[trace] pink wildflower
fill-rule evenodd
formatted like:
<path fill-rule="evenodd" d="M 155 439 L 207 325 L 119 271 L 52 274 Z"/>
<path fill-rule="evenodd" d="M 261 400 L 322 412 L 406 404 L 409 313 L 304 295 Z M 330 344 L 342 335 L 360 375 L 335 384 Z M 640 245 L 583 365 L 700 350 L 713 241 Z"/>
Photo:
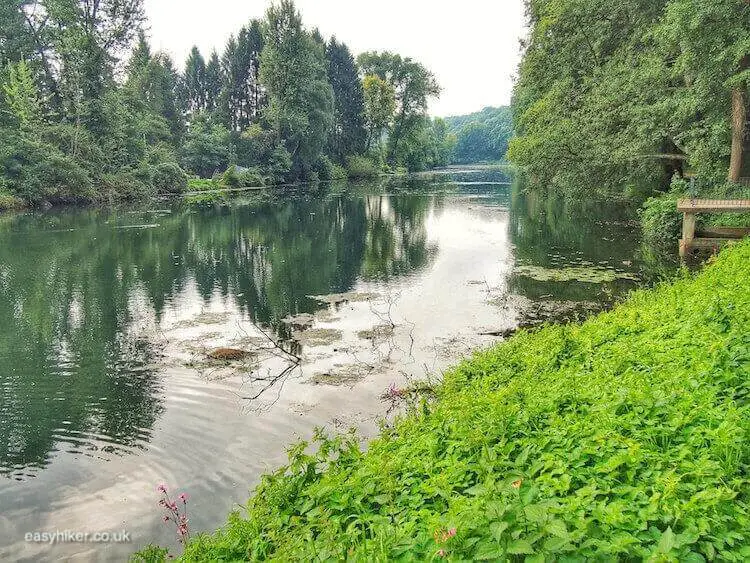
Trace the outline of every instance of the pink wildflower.
<path fill-rule="evenodd" d="M 167 492 L 167 488 L 165 484 L 160 484 L 157 488 L 158 491 L 166 494 Z"/>
<path fill-rule="evenodd" d="M 181 493 L 178 497 L 181 502 L 186 503 L 189 497 L 188 496 L 186 493 Z"/>

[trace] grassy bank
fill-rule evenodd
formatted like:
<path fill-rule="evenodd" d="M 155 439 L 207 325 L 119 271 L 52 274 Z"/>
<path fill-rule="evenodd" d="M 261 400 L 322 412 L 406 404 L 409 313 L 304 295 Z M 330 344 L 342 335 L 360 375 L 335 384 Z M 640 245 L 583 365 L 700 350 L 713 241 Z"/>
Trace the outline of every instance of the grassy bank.
<path fill-rule="evenodd" d="M 264 478 L 243 515 L 233 514 L 224 528 L 214 534 L 193 539 L 184 555 L 187 560 L 275 559 L 280 560 L 352 559 L 357 560 L 414 559 L 607 560 L 648 559 L 658 561 L 749 560 L 750 548 L 750 242 L 727 249 L 696 278 L 686 274 L 674 283 L 635 293 L 629 301 L 580 325 L 551 326 L 534 333 L 520 333 L 505 343 L 479 354 L 447 373 L 434 401 L 418 404 L 362 452 L 352 440 L 320 438 L 320 452 L 307 455 L 302 444 L 290 450 L 290 466 Z"/>

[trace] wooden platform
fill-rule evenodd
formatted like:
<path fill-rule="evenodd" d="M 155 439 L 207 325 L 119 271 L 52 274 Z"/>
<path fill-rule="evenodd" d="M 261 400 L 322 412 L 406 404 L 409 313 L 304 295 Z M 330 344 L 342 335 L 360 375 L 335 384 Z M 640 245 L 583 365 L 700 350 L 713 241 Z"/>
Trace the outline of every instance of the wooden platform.
<path fill-rule="evenodd" d="M 698 199 L 682 199 L 678 201 L 677 210 L 683 213 L 700 213 L 723 212 L 750 212 L 750 199 L 740 200 L 720 200 Z"/>
<path fill-rule="evenodd" d="M 680 199 L 677 204 L 677 211 L 683 213 L 683 231 L 680 243 L 680 256 L 685 257 L 694 249 L 701 248 L 717 248 L 729 240 L 741 238 L 750 234 L 750 229 L 716 227 L 706 230 L 705 236 L 696 237 L 696 214 L 701 213 L 750 213 L 750 200 L 719 200 L 697 199 Z"/>

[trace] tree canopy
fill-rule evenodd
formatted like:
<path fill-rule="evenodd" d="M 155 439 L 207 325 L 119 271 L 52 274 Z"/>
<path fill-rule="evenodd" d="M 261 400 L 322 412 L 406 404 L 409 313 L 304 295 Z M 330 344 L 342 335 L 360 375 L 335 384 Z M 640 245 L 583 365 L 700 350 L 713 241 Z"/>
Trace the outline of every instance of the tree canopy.
<path fill-rule="evenodd" d="M 534 184 L 568 192 L 595 190 L 651 189 L 667 187 L 673 175 L 691 171 L 707 182 L 736 181 L 742 173 L 742 157 L 748 85 L 750 42 L 750 3 L 746 0 L 525 0 L 530 32 L 514 93 L 513 110 L 517 134 L 510 144 L 509 157 L 526 171 Z"/>
<path fill-rule="evenodd" d="M 279 0 L 271 6 L 262 20 L 251 20 L 227 41 L 222 52 L 202 53 L 194 46 L 184 64 L 175 64 L 166 53 L 153 51 L 146 34 L 143 0 L 35 0 L 0 6 L 0 207 L 10 200 L 28 203 L 103 200 L 145 196 L 161 191 L 177 192 L 186 186 L 186 172 L 204 177 L 222 174 L 234 165 L 245 169 L 254 182 L 312 180 L 377 173 L 384 165 L 415 170 L 446 163 L 451 143 L 445 124 L 427 118 L 427 102 L 440 91 L 433 75 L 419 63 L 392 53 L 366 54 L 364 70 L 346 45 L 333 38 L 326 40 L 318 30 L 307 30 L 292 0 Z"/>
<path fill-rule="evenodd" d="M 478 112 L 466 115 L 449 117 L 445 120 L 450 132 L 456 139 L 456 143 L 452 158 L 455 163 L 463 164 L 470 163 L 499 161 L 505 158 L 509 142 L 513 132 L 512 115 L 509 107 L 505 106 L 497 108 L 488 107 Z"/>

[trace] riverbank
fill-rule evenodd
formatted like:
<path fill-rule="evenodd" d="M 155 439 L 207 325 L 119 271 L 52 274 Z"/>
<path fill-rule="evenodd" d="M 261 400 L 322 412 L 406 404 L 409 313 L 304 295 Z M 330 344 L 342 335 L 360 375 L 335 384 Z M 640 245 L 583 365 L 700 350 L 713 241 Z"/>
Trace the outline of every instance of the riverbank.
<path fill-rule="evenodd" d="M 634 294 L 625 304 L 578 325 L 550 326 L 533 333 L 522 333 L 447 372 L 433 399 L 417 400 L 409 413 L 390 426 L 363 453 L 353 440 L 320 438 L 319 454 L 305 454 L 301 445 L 291 449 L 290 466 L 266 477 L 248 504 L 248 515 L 232 514 L 225 528 L 210 536 L 198 536 L 186 547 L 185 560 L 352 558 L 358 560 L 388 559 L 406 555 L 416 558 L 493 558 L 511 556 L 606 558 L 626 557 L 689 560 L 715 559 L 738 560 L 750 556 L 747 465 L 750 460 L 750 405 L 750 242 L 727 249 L 701 273 Z M 397 388 L 393 397 L 409 395 Z"/>

